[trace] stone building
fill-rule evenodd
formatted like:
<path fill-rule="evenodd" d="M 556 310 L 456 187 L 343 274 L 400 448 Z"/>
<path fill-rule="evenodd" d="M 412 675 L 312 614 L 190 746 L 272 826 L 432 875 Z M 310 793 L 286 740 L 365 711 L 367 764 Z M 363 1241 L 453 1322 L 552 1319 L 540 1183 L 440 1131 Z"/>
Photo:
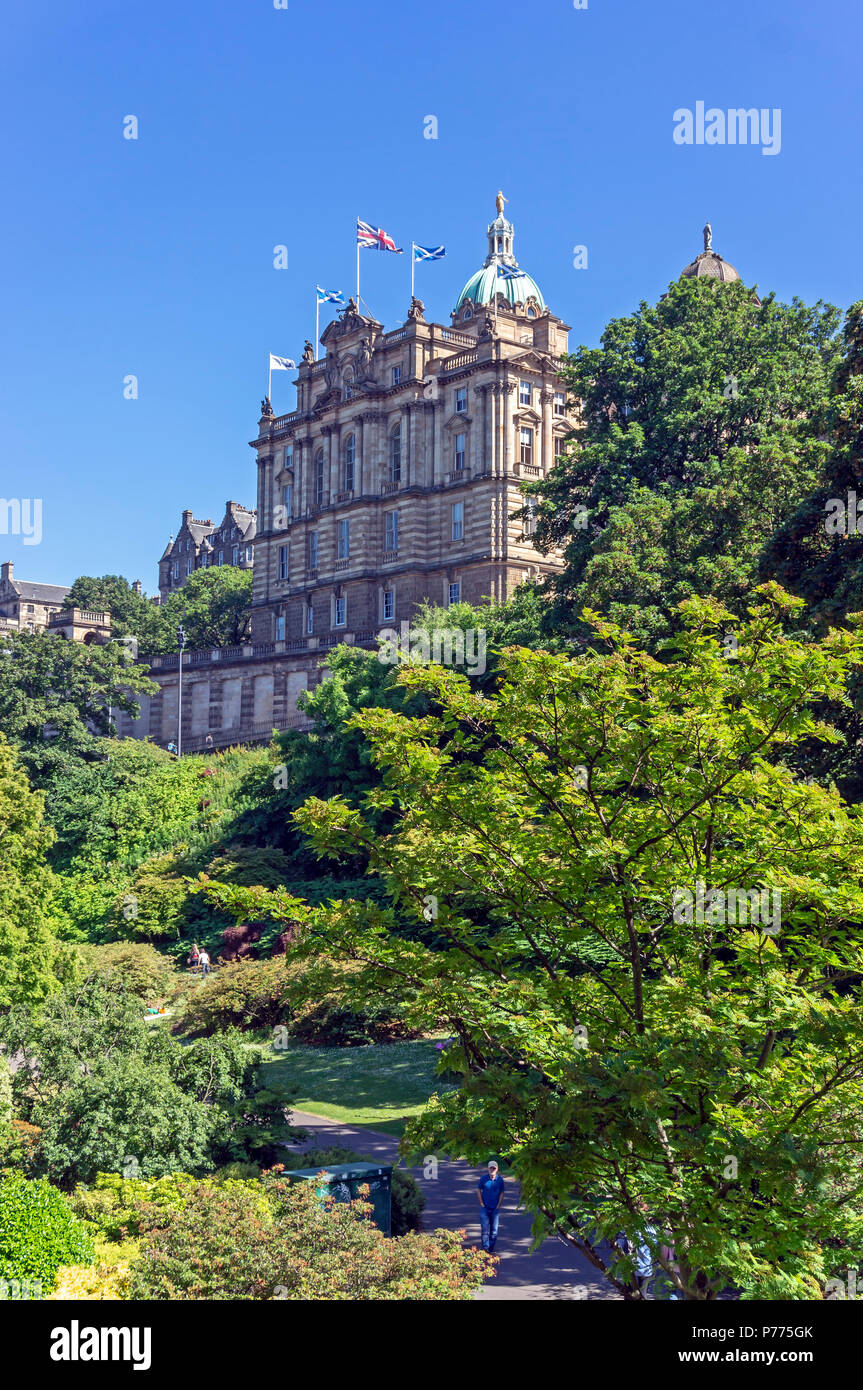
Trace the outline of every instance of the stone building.
<path fill-rule="evenodd" d="M 367 640 L 381 627 L 408 618 L 424 598 L 445 607 L 457 601 L 503 600 L 527 577 L 558 568 L 558 559 L 538 555 L 515 512 L 524 506 L 520 485 L 550 471 L 561 440 L 574 425 L 558 373 L 558 356 L 568 349 L 568 326 L 550 311 L 535 280 L 516 265 L 513 225 L 500 213 L 487 229 L 488 253 L 481 269 L 467 281 L 447 326 L 425 321 L 423 304 L 414 299 L 405 324 L 389 332 L 352 302 L 322 334 L 325 356 L 316 362 L 309 344 L 297 373 L 297 410 L 275 418 L 266 402 L 255 441 L 258 471 L 258 528 L 255 544 L 252 640 L 295 643 L 316 634 Z"/>
<path fill-rule="evenodd" d="M 252 640 L 240 647 L 184 653 L 182 669 L 182 747 L 185 751 L 268 737 L 273 728 L 304 727 L 296 698 L 326 675 L 326 652 L 337 643 L 374 645 L 378 632 L 409 619 L 423 598 L 445 608 L 459 601 L 503 600 L 526 578 L 559 568 L 557 556 L 540 556 L 530 539 L 531 526 L 513 515 L 525 506 L 520 486 L 550 471 L 561 442 L 576 424 L 557 368 L 568 345 L 568 325 L 550 311 L 536 282 L 514 259 L 514 230 L 499 201 L 498 215 L 487 228 L 487 256 L 461 292 L 447 326 L 426 320 L 423 304 L 414 298 L 405 323 L 389 332 L 352 301 L 320 336 L 326 354 L 318 361 L 309 342 L 297 373 L 297 409 L 277 418 L 265 399 L 254 441 L 258 476 L 257 507 L 245 529 L 234 503 L 219 528 L 186 510 L 180 530 L 160 560 L 159 590 L 165 597 L 201 564 L 244 562 L 243 547 L 253 546 Z M 176 654 L 149 660 L 159 692 L 143 701 L 138 721 L 121 716 L 119 732 L 164 743 L 179 739 L 180 665 Z"/>
<path fill-rule="evenodd" d="M 197 520 L 191 510 L 184 510 L 176 538 L 171 537 L 160 559 L 158 585 L 162 601 L 183 585 L 195 569 L 216 565 L 228 564 L 247 569 L 253 568 L 253 543 L 256 531 L 256 513 L 233 501 L 227 501 L 223 520 L 217 526 L 211 519 Z"/>
<path fill-rule="evenodd" d="M 12 562 L 4 562 L 0 568 L 0 628 L 23 631 L 45 628 L 51 615 L 59 611 L 70 591 L 69 587 L 47 584 L 14 578 Z"/>

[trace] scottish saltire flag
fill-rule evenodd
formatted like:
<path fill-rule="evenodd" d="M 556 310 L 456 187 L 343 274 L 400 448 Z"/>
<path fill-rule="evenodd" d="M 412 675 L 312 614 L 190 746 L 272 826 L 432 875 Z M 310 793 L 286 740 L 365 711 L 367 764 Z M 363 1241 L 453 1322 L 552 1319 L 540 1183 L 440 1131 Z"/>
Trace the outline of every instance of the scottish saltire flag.
<path fill-rule="evenodd" d="M 290 358 L 275 355 L 270 352 L 270 370 L 289 370 L 297 368 L 294 360 Z"/>
<path fill-rule="evenodd" d="M 325 289 L 320 286 L 316 286 L 317 298 L 317 303 L 332 303 L 340 305 L 344 303 L 343 292 L 336 290 L 329 290 Z"/>
<path fill-rule="evenodd" d="M 381 228 L 376 228 L 357 218 L 357 241 L 361 247 L 391 251 L 397 254 L 402 254 L 404 248 L 397 248 L 392 238 Z"/>
<path fill-rule="evenodd" d="M 497 268 L 497 275 L 506 280 L 510 280 L 519 277 L 522 273 L 519 267 L 509 267 L 499 265 Z"/>
<path fill-rule="evenodd" d="M 432 248 L 424 247 L 412 242 L 413 252 L 413 257 L 416 262 L 435 260 L 444 258 L 446 251 L 444 246 Z"/>

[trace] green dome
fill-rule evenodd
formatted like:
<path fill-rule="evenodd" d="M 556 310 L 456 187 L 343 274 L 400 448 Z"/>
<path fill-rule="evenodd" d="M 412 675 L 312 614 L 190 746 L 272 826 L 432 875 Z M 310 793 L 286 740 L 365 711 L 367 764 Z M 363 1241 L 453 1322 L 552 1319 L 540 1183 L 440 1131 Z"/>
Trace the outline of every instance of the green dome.
<path fill-rule="evenodd" d="M 546 306 L 542 293 L 532 276 L 520 268 L 517 278 L 502 278 L 496 274 L 496 265 L 489 265 L 482 268 L 473 275 L 464 287 L 457 301 L 456 312 L 469 300 L 478 305 L 492 304 L 495 292 L 495 280 L 497 293 L 503 295 L 511 304 L 524 303 L 531 298 L 535 299 L 540 312 L 545 312 Z"/>
<path fill-rule="evenodd" d="M 534 299 L 540 312 L 546 312 L 546 305 L 542 294 L 533 277 L 519 267 L 513 253 L 514 227 L 501 211 L 488 228 L 488 254 L 482 267 L 468 280 L 459 297 L 453 314 L 457 315 L 467 301 L 477 305 L 488 305 L 494 302 L 495 293 L 502 295 L 510 304 L 526 303 L 530 299 Z M 497 272 L 503 268 L 519 272 L 514 278 L 503 278 Z M 498 208 L 502 207 L 504 199 L 499 195 Z"/>

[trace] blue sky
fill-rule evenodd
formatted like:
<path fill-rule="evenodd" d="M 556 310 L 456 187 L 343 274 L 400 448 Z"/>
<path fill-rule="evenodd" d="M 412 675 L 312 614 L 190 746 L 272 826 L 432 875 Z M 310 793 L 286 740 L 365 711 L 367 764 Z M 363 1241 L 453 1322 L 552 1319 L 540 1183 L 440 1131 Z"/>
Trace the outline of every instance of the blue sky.
<path fill-rule="evenodd" d="M 606 320 L 658 296 L 701 247 L 701 225 L 711 219 L 715 248 L 764 290 L 846 306 L 863 293 L 858 246 L 861 218 L 859 58 L 863 11 L 848 0 L 711 0 L 592 0 L 580 11 L 568 0 L 468 0 L 421 6 L 410 0 L 289 0 L 285 11 L 264 0 L 40 0 L 40 4 L 4 8 L 0 62 L 2 339 L 0 343 L 0 493 L 43 500 L 42 543 L 0 534 L 0 550 L 20 577 L 67 584 L 79 573 L 121 572 L 155 590 L 157 559 L 185 507 L 218 521 L 226 498 L 255 503 L 254 436 L 270 351 L 296 357 L 314 330 L 314 282 L 354 292 L 356 215 L 385 227 L 401 245 L 446 243 L 448 258 L 416 272 L 428 315 L 445 322 L 463 283 L 482 261 L 498 186 L 507 194 L 519 261 L 538 279 L 550 307 L 572 325 L 571 344 L 596 343 Z M 782 109 L 781 151 L 773 157 L 753 146 L 675 145 L 673 112 L 708 106 Z M 363 252 L 362 296 L 388 328 L 403 320 L 409 303 L 409 257 Z M 274 376 L 275 411 L 293 409 L 292 373 Z M 123 139 L 123 118 L 138 117 L 139 139 Z M 273 269 L 273 247 L 288 247 L 288 269 Z M 139 378 L 138 400 L 122 397 L 127 374 Z M 575 245 L 588 247 L 588 269 L 573 269 Z M 427 115 L 438 117 L 438 139 L 422 135 Z"/>

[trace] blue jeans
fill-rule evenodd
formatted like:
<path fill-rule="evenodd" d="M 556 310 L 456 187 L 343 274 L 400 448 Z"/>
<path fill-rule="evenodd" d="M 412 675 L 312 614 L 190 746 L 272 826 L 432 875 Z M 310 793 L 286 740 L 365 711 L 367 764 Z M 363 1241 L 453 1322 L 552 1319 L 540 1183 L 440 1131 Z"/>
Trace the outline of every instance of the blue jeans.
<path fill-rule="evenodd" d="M 201 974 L 202 978 L 206 977 L 210 970 L 210 965 L 204 962 L 201 966 Z"/>
<path fill-rule="evenodd" d="M 482 1204 L 481 1211 L 482 1245 L 484 1250 L 492 1253 L 494 1250 L 498 1234 L 499 1218 L 499 1210 L 491 1211 Z"/>

